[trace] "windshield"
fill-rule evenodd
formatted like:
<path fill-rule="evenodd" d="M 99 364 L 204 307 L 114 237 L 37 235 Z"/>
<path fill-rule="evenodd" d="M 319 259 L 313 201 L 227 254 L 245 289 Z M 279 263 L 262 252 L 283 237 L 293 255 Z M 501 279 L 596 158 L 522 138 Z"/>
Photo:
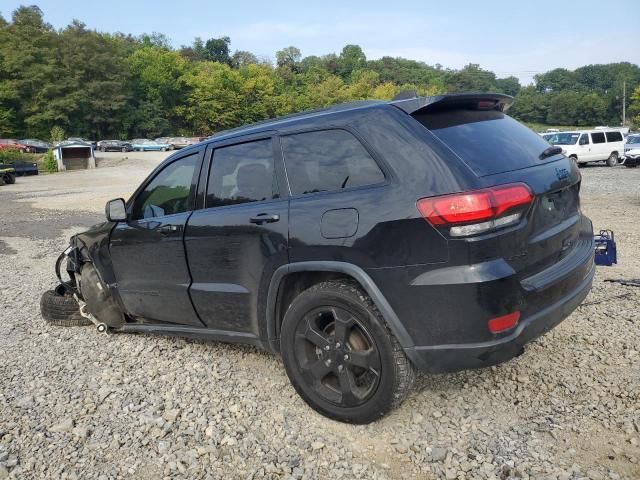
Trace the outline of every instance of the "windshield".
<path fill-rule="evenodd" d="M 546 140 L 552 145 L 573 145 L 577 143 L 579 136 L 580 138 L 580 133 L 574 132 L 568 132 L 566 133 L 558 133 L 550 135 Z"/>
<path fill-rule="evenodd" d="M 640 144 L 640 136 L 629 136 L 627 140 L 627 144 Z"/>

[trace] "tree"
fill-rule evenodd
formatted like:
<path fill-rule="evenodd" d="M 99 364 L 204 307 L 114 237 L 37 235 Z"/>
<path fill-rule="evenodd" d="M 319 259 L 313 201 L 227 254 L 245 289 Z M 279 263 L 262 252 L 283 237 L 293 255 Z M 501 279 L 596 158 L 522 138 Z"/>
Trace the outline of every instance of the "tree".
<path fill-rule="evenodd" d="M 543 74 L 539 74 L 534 76 L 536 84 L 536 89 L 540 92 L 547 92 L 567 90 L 575 90 L 579 85 L 573 72 L 563 68 L 557 68 Z"/>
<path fill-rule="evenodd" d="M 640 86 L 636 87 L 631 96 L 631 103 L 629 111 L 633 125 L 637 128 L 640 127 Z"/>
<path fill-rule="evenodd" d="M 241 74 L 236 70 L 231 69 L 228 65 L 217 62 L 202 62 L 183 76 L 182 81 L 188 89 L 184 103 L 176 108 L 193 131 L 203 135 L 208 135 L 220 130 L 236 126 L 240 124 L 242 117 L 241 105 L 243 93 L 243 84 Z"/>
<path fill-rule="evenodd" d="M 276 52 L 276 63 L 278 67 L 288 67 L 294 71 L 297 65 L 301 58 L 301 54 L 300 50 L 296 47 L 290 46 Z"/>
<path fill-rule="evenodd" d="M 217 38 L 208 39 L 204 46 L 206 53 L 206 59 L 210 61 L 217 62 L 229 65 L 231 64 L 231 60 L 229 53 L 230 38 L 227 36 Z"/>
<path fill-rule="evenodd" d="M 203 41 L 200 37 L 196 37 L 193 42 L 191 46 L 183 46 L 180 50 L 180 54 L 184 57 L 190 61 L 194 62 L 199 61 L 204 61 L 208 59 L 208 53 L 206 49 Z"/>
<path fill-rule="evenodd" d="M 508 77 L 495 80 L 495 84 L 499 92 L 504 93 L 508 95 L 515 96 L 517 95 L 521 88 L 520 82 L 517 78 L 513 76 Z"/>
<path fill-rule="evenodd" d="M 362 69 L 366 66 L 366 57 L 360 46 L 356 45 L 346 45 L 338 58 L 338 72 L 343 79 L 347 79 L 356 71 Z"/>
<path fill-rule="evenodd" d="M 258 64 L 259 62 L 258 58 L 252 53 L 248 51 L 238 50 L 234 52 L 234 53 L 231 59 L 231 63 L 232 67 L 236 68 L 240 68 L 252 64 Z"/>
<path fill-rule="evenodd" d="M 496 87 L 496 77 L 494 73 L 480 68 L 479 64 L 468 64 L 462 70 L 456 71 L 450 71 L 446 74 L 445 82 L 448 90 L 452 92 L 484 92 L 495 91 Z"/>

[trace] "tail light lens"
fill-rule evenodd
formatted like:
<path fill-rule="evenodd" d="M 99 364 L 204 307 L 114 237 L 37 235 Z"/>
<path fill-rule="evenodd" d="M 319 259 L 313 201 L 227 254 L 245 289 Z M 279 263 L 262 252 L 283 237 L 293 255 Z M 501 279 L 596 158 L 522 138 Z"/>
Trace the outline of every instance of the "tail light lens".
<path fill-rule="evenodd" d="M 463 237 L 482 233 L 515 224 L 519 221 L 534 199 L 534 195 L 526 184 L 516 183 L 456 194 L 425 198 L 417 200 L 417 207 L 422 216 L 436 228 L 447 229 L 450 236 L 457 237 Z"/>

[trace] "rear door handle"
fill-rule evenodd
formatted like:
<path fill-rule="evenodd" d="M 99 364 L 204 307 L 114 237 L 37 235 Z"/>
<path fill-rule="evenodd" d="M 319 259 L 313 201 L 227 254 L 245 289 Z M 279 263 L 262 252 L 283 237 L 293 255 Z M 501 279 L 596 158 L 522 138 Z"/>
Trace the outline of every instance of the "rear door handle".
<path fill-rule="evenodd" d="M 163 225 L 157 229 L 161 234 L 169 234 L 178 232 L 180 230 L 180 226 L 176 225 L 166 224 L 167 225 Z"/>
<path fill-rule="evenodd" d="M 280 216 L 277 214 L 272 214 L 262 213 L 250 218 L 250 223 L 260 225 L 264 223 L 272 223 L 276 222 L 280 220 Z"/>

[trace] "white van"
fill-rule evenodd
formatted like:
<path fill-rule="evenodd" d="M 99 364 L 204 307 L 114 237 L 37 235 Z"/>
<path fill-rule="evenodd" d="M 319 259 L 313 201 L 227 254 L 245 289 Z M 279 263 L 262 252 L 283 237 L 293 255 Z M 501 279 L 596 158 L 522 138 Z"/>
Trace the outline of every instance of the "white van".
<path fill-rule="evenodd" d="M 606 160 L 609 166 L 614 166 L 618 164 L 618 160 L 624 150 L 624 140 L 622 132 L 618 129 L 597 129 L 591 130 L 569 131 L 542 135 L 551 145 L 557 145 L 562 147 L 566 156 L 573 158 L 580 164 Z"/>

